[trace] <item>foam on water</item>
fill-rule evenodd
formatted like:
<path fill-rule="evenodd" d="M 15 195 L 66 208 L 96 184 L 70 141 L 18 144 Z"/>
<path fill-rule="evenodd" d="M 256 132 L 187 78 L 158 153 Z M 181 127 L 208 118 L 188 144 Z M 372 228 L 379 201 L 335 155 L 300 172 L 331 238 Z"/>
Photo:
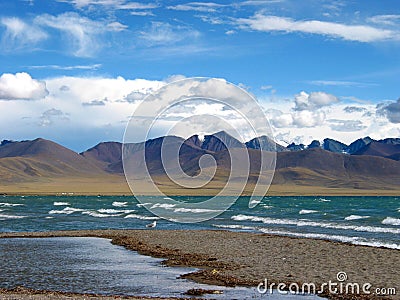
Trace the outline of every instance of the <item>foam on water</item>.
<path fill-rule="evenodd" d="M 25 216 L 9 215 L 1 214 L 0 214 L 0 220 L 5 219 L 21 219 L 27 217 Z"/>
<path fill-rule="evenodd" d="M 294 232 L 279 230 L 274 230 L 266 228 L 258 227 L 247 226 L 237 225 L 212 225 L 214 227 L 239 230 L 255 231 L 259 231 L 264 233 L 276 235 L 291 236 L 305 238 L 317 239 L 326 240 L 330 240 L 353 244 L 358 245 L 370 246 L 375 247 L 383 247 L 391 249 L 400 249 L 400 245 L 395 243 L 388 243 L 371 239 L 371 240 L 360 237 L 353 237 L 338 235 L 323 234 L 313 233 L 304 233 Z"/>
<path fill-rule="evenodd" d="M 344 218 L 344 219 L 348 221 L 353 220 L 366 219 L 371 217 L 369 216 L 365 216 L 355 215 L 351 215 Z"/>
<path fill-rule="evenodd" d="M 342 224 L 326 222 L 319 222 L 304 220 L 281 219 L 277 219 L 265 217 L 252 216 L 248 215 L 235 215 L 230 218 L 236 221 L 244 221 L 261 222 L 265 224 L 287 225 L 304 226 L 316 227 L 334 229 L 350 230 L 364 232 L 381 233 L 385 233 L 400 234 L 400 229 L 370 226 L 343 225 Z"/>
<path fill-rule="evenodd" d="M 299 214 L 309 214 L 315 213 L 319 212 L 315 210 L 311 210 L 303 209 L 299 211 Z"/>
<path fill-rule="evenodd" d="M 126 214 L 134 212 L 136 210 L 124 210 L 108 209 L 100 209 L 96 210 L 100 213 L 111 214 L 122 214 L 126 213 Z"/>
<path fill-rule="evenodd" d="M 144 220 L 158 220 L 159 218 L 160 217 L 150 216 L 146 216 L 135 214 L 129 214 L 124 217 L 125 218 L 134 218 Z"/>
<path fill-rule="evenodd" d="M 152 204 L 150 203 L 140 203 L 136 204 L 137 207 L 141 207 Z"/>
<path fill-rule="evenodd" d="M 271 209 L 274 207 L 270 205 L 264 205 L 262 206 L 266 209 Z"/>
<path fill-rule="evenodd" d="M 112 204 L 112 206 L 117 207 L 126 207 L 128 204 L 128 202 L 122 202 L 114 201 Z"/>
<path fill-rule="evenodd" d="M 53 205 L 56 206 L 67 206 L 71 204 L 67 202 L 66 202 L 54 202 Z"/>
<path fill-rule="evenodd" d="M 331 200 L 329 199 L 321 198 L 317 199 L 321 202 L 331 202 Z"/>
<path fill-rule="evenodd" d="M 181 208 L 177 208 L 173 210 L 175 211 L 173 212 L 177 212 L 192 213 L 204 213 L 220 211 L 221 210 L 204 209 L 199 209 L 201 208 L 195 209 Z"/>
<path fill-rule="evenodd" d="M 400 226 L 400 219 L 396 218 L 389 217 L 385 218 L 382 222 L 382 224 L 387 225 L 389 225 Z"/>
<path fill-rule="evenodd" d="M 161 203 L 157 203 L 153 205 L 150 209 L 159 208 L 169 209 L 173 209 L 174 206 L 175 208 L 175 205 L 173 204 Z"/>
<path fill-rule="evenodd" d="M 101 218 L 114 217 L 121 216 L 121 214 L 104 214 L 93 211 L 83 211 L 82 214 L 87 215 L 94 217 Z"/>
<path fill-rule="evenodd" d="M 67 207 L 62 210 L 52 210 L 47 213 L 52 214 L 67 214 L 67 215 L 77 212 L 81 212 L 85 211 L 85 210 L 77 208 L 69 207 Z"/>
<path fill-rule="evenodd" d="M 22 206 L 25 204 L 13 203 L 0 203 L 0 206 L 5 207 L 11 207 L 18 206 Z"/>

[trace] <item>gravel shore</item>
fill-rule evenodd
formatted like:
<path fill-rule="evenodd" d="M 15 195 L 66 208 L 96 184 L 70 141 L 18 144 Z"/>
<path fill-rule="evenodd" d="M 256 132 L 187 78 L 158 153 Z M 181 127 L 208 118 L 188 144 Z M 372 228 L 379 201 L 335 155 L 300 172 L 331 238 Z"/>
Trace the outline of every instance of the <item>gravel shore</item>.
<path fill-rule="evenodd" d="M 348 277 L 345 283 L 357 283 L 361 286 L 367 283 L 371 284 L 371 295 L 339 295 L 330 292 L 326 289 L 321 295 L 334 299 L 385 299 L 375 294 L 376 288 L 396 288 L 397 295 L 389 296 L 393 299 L 400 299 L 400 269 L 397 265 L 400 261 L 400 251 L 396 250 L 353 245 L 322 240 L 295 238 L 263 234 L 225 231 L 219 230 L 171 230 L 82 230 L 73 231 L 18 233 L 0 233 L 0 238 L 11 237 L 44 237 L 67 236 L 85 236 L 109 238 L 114 243 L 143 254 L 166 259 L 165 263 L 174 266 L 178 265 L 183 266 L 200 267 L 201 271 L 183 276 L 202 283 L 232 286 L 236 285 L 255 286 L 267 279 L 271 283 L 296 283 L 300 285 L 307 283 L 313 283 L 318 287 L 330 281 L 338 283 L 337 274 L 344 271 Z M 2 291 L 0 299 L 72 299 L 60 294 L 60 298 L 26 298 L 3 298 L 7 295 Z M 116 299 L 108 297 L 103 299 Z"/>

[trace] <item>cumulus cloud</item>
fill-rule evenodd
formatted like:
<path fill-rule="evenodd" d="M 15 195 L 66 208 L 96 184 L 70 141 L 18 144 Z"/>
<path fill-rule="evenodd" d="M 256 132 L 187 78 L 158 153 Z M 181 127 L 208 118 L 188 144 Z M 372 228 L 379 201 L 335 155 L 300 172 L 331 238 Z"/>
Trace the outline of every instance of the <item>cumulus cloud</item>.
<path fill-rule="evenodd" d="M 325 119 L 325 113 L 321 111 L 312 111 L 302 110 L 304 111 L 299 111 L 294 114 L 293 121 L 293 125 L 294 125 L 298 127 L 313 127 L 317 126 L 322 125 Z"/>
<path fill-rule="evenodd" d="M 400 33 L 397 31 L 386 29 L 365 25 L 352 25 L 330 22 L 316 20 L 300 21 L 288 18 L 257 13 L 252 18 L 242 18 L 236 19 L 236 23 L 239 27 L 256 31 L 291 33 L 296 32 L 314 34 L 327 36 L 333 38 L 339 38 L 344 40 L 361 42 L 365 42 L 365 43 L 400 39 Z"/>
<path fill-rule="evenodd" d="M 359 131 L 364 129 L 367 128 L 360 120 L 340 120 L 332 119 L 328 121 L 331 125 L 331 128 L 336 131 L 343 132 L 350 132 Z"/>
<path fill-rule="evenodd" d="M 107 102 L 107 98 L 103 99 L 105 100 L 93 100 L 89 102 L 84 102 L 83 101 L 82 106 L 105 106 L 105 102 Z"/>
<path fill-rule="evenodd" d="M 301 92 L 295 96 L 295 107 L 294 109 L 298 111 L 309 110 L 314 110 L 322 107 L 331 105 L 340 101 L 339 100 L 336 96 L 323 92 L 312 92 L 309 94 L 303 91 Z"/>
<path fill-rule="evenodd" d="M 2 38 L 2 44 L 4 49 L 10 50 L 14 50 L 17 48 L 21 48 L 36 44 L 41 41 L 46 39 L 49 36 L 42 30 L 36 26 L 29 25 L 22 20 L 13 16 L 8 18 L 3 18 L 0 20 L 0 24 L 6 28 Z"/>
<path fill-rule="evenodd" d="M 191 28 L 184 26 L 175 26 L 168 23 L 158 22 L 152 22 L 150 26 L 145 30 L 140 32 L 139 37 L 146 43 L 151 46 L 156 45 L 167 45 L 176 43 L 186 39 L 192 39 L 196 38 L 200 36 L 200 32 Z"/>
<path fill-rule="evenodd" d="M 58 120 L 69 121 L 69 119 L 68 114 L 66 114 L 62 111 L 58 109 L 52 108 L 43 112 L 39 119 L 39 126 L 44 127 L 50 126 L 54 124 L 55 120 Z"/>
<path fill-rule="evenodd" d="M 0 100 L 37 100 L 46 97 L 48 93 L 45 82 L 34 79 L 27 73 L 22 72 L 14 74 L 5 73 L 0 76 Z"/>
<path fill-rule="evenodd" d="M 347 113 L 361 112 L 365 112 L 368 110 L 364 107 L 356 106 L 347 106 L 342 110 Z"/>
<path fill-rule="evenodd" d="M 397 101 L 393 102 L 385 103 L 381 103 L 377 105 L 377 112 L 378 114 L 386 116 L 389 121 L 393 123 L 400 123 L 400 97 Z"/>

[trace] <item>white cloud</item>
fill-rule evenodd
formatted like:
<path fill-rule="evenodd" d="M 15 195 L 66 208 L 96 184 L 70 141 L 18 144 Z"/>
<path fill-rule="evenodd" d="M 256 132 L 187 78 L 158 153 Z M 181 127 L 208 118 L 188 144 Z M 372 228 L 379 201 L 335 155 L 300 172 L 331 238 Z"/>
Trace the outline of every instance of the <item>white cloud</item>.
<path fill-rule="evenodd" d="M 2 38 L 2 42 L 3 48 L 10 50 L 15 50 L 15 48 L 21 48 L 36 44 L 41 41 L 46 39 L 48 36 L 45 32 L 36 26 L 32 25 L 29 25 L 20 19 L 15 17 L 8 18 L 2 18 L 0 23 L 6 27 L 5 31 Z"/>
<path fill-rule="evenodd" d="M 301 92 L 295 96 L 295 107 L 294 109 L 298 111 L 309 110 L 313 110 L 339 102 L 339 99 L 335 96 L 334 95 L 323 92 L 313 92 L 309 94 L 303 91 Z"/>
<path fill-rule="evenodd" d="M 278 16 L 265 15 L 258 13 L 250 18 L 240 18 L 235 20 L 238 26 L 244 29 L 267 32 L 272 32 L 276 31 L 286 33 L 298 32 L 328 36 L 332 38 L 338 38 L 350 41 L 365 42 L 374 42 L 400 39 L 400 33 L 396 31 L 374 27 L 366 25 L 352 25 L 330 22 L 316 20 L 302 21 L 303 20 L 298 21 L 291 18 L 280 17 Z"/>
<path fill-rule="evenodd" d="M 114 21 L 116 22 L 112 22 L 108 24 L 107 23 L 107 27 L 110 31 L 114 31 L 117 32 L 122 31 L 128 28 L 128 26 L 123 24 L 119 22 L 118 22 Z"/>
<path fill-rule="evenodd" d="M 150 11 L 131 11 L 130 14 L 136 16 L 154 16 L 154 13 Z"/>
<path fill-rule="evenodd" d="M 299 111 L 294 113 L 293 116 L 293 125 L 299 127 L 299 128 L 306 127 L 314 127 L 322 125 L 325 120 L 325 113 L 321 111 L 314 111 L 302 110 L 304 111 Z"/>
<path fill-rule="evenodd" d="M 399 24 L 400 20 L 400 15 L 378 15 L 371 17 L 367 20 L 373 23 L 378 24 L 390 26 L 394 26 Z"/>
<path fill-rule="evenodd" d="M 97 70 L 103 65 L 101 64 L 92 64 L 90 65 L 72 65 L 68 66 L 56 65 L 42 65 L 30 66 L 27 68 L 34 69 L 45 69 L 64 70 L 68 71 L 73 70 Z"/>
<path fill-rule="evenodd" d="M 168 6 L 167 8 L 172 10 L 189 11 L 210 12 L 216 12 L 218 8 L 224 7 L 227 6 L 227 5 L 210 2 L 190 2 L 190 3 L 174 5 L 175 6 Z"/>
<path fill-rule="evenodd" d="M 13 74 L 5 73 L 0 76 L 0 100 L 37 100 L 46 97 L 48 93 L 45 82 L 33 79 L 27 72 Z"/>
<path fill-rule="evenodd" d="M 374 85 L 375 84 L 370 83 L 366 83 L 350 81 L 332 80 L 312 80 L 314 81 L 309 81 L 310 84 L 322 86 L 336 86 L 349 87 L 353 86 L 362 87 Z"/>
<path fill-rule="evenodd" d="M 140 32 L 140 38 L 148 44 L 151 45 L 164 45 L 173 44 L 181 41 L 187 39 L 192 39 L 196 38 L 200 36 L 199 32 L 191 28 L 184 26 L 174 26 L 168 23 L 158 22 L 152 22 L 150 27 L 145 30 Z"/>
<path fill-rule="evenodd" d="M 364 125 L 363 126 L 363 122 L 359 120 L 344 120 L 330 119 L 332 120 L 328 120 L 332 129 L 333 130 L 341 132 L 358 132 L 368 127 Z"/>
<path fill-rule="evenodd" d="M 386 116 L 389 121 L 393 123 L 400 123 L 400 99 L 396 100 L 398 101 L 392 102 L 394 101 L 389 102 L 379 103 L 377 106 L 377 113 L 381 115 Z"/>
<path fill-rule="evenodd" d="M 83 8 L 89 6 L 103 6 L 107 7 L 111 9 L 122 10 L 135 10 L 146 9 L 157 8 L 158 6 L 157 4 L 153 3 L 148 3 L 132 2 L 124 0 L 56 0 L 59 2 L 67 2 L 72 4 L 76 7 L 79 8 Z"/>
<path fill-rule="evenodd" d="M 56 120 L 69 121 L 69 119 L 68 114 L 66 114 L 62 111 L 58 109 L 52 108 L 51 108 L 42 113 L 42 115 L 40 116 L 38 125 L 42 127 L 45 127 L 53 125 Z"/>
<path fill-rule="evenodd" d="M 108 31 L 121 31 L 122 24 L 111 23 L 109 24 L 89 19 L 90 18 L 83 17 L 76 13 L 70 12 L 55 16 L 46 14 L 37 16 L 34 20 L 34 23 L 43 26 L 50 27 L 65 33 L 68 38 L 66 45 L 72 45 L 72 50 L 74 55 L 80 57 L 90 57 L 102 47 L 102 43 L 98 40 L 98 36 Z"/>

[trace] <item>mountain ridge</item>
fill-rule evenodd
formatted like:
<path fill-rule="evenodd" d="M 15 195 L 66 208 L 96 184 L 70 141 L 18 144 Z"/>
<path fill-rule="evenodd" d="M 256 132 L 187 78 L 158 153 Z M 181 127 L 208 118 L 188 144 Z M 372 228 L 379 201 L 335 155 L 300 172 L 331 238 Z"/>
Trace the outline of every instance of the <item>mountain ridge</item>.
<path fill-rule="evenodd" d="M 292 186 L 314 186 L 334 188 L 396 190 L 400 179 L 400 139 L 389 138 L 378 141 L 366 138 L 357 140 L 351 144 L 357 151 L 351 154 L 344 151 L 349 146 L 331 139 L 325 139 L 323 144 L 313 142 L 303 150 L 293 152 L 265 136 L 256 138 L 244 143 L 223 132 L 206 136 L 202 142 L 197 134 L 186 139 L 180 137 L 172 136 L 161 137 L 140 143 L 133 143 L 125 145 L 131 152 L 141 154 L 140 150 L 145 150 L 147 167 L 151 175 L 162 181 L 167 177 L 161 159 L 161 147 L 165 141 L 167 155 L 175 155 L 169 149 L 179 149 L 179 161 L 184 172 L 191 177 L 200 173 L 199 160 L 205 153 L 213 156 L 217 164 L 217 181 L 221 184 L 226 181 L 230 167 L 230 151 L 233 156 L 241 151 L 247 151 L 250 156 L 251 172 L 248 182 L 256 182 L 260 151 L 276 151 L 276 166 L 273 184 Z M 58 178 L 103 178 L 102 181 L 111 176 L 123 177 L 122 157 L 122 142 L 102 142 L 81 153 L 77 153 L 54 142 L 39 138 L 31 141 L 3 141 L 0 145 L 0 181 L 7 185 L 28 182 L 50 182 Z M 324 144 L 329 144 L 330 151 L 324 149 Z M 354 145 L 364 145 L 360 148 Z"/>

